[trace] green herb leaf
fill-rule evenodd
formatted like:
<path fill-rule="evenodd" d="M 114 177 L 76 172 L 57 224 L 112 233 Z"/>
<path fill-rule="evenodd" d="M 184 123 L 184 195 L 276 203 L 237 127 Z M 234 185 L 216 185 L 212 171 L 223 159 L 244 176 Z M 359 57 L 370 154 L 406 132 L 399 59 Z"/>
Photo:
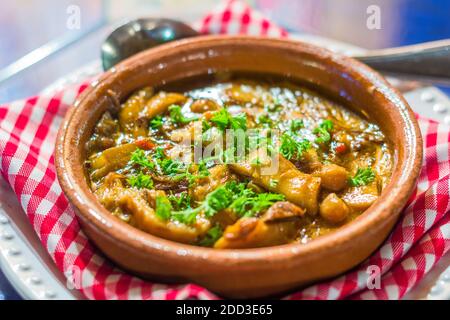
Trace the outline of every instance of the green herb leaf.
<path fill-rule="evenodd" d="M 135 187 L 139 189 L 142 188 L 153 189 L 154 187 L 153 181 L 151 177 L 142 173 L 143 172 L 139 172 L 139 174 L 128 177 L 127 182 L 133 187 Z"/>
<path fill-rule="evenodd" d="M 231 128 L 235 130 L 242 129 L 242 130 L 246 130 L 247 128 L 247 117 L 245 113 L 240 113 L 235 116 L 231 117 L 230 124 Z"/>
<path fill-rule="evenodd" d="M 230 210 L 231 209 L 236 212 L 239 216 L 243 216 L 248 217 L 253 216 L 266 209 L 276 202 L 281 201 L 285 199 L 284 195 L 272 193 L 257 193 L 250 189 L 246 188 L 242 188 L 240 192 L 230 206 Z"/>
<path fill-rule="evenodd" d="M 191 208 L 191 198 L 189 194 L 185 191 L 183 192 L 182 192 L 177 195 L 169 195 L 168 198 L 172 205 L 174 210 L 185 210 L 189 208 Z"/>
<path fill-rule="evenodd" d="M 206 132 L 207 130 L 211 128 L 211 126 L 209 122 L 205 119 L 202 119 L 202 133 Z"/>
<path fill-rule="evenodd" d="M 244 183 L 238 183 L 233 181 L 227 183 L 224 185 L 219 187 L 207 195 L 204 201 L 196 208 L 188 208 L 184 210 L 172 211 L 171 216 L 173 219 L 186 224 L 191 224 L 195 222 L 198 214 L 202 213 L 207 217 L 211 217 L 221 210 L 228 208 L 232 210 L 240 216 L 251 216 L 255 215 L 271 206 L 274 203 L 278 201 L 284 200 L 284 196 L 280 194 L 270 193 L 258 193 L 246 187 Z"/>
<path fill-rule="evenodd" d="M 238 129 L 247 130 L 247 118 L 245 113 L 241 113 L 235 116 L 233 116 L 229 113 L 227 109 L 223 108 L 218 111 L 216 111 L 209 121 L 213 123 L 221 130 L 224 131 L 229 128 L 236 130 Z"/>
<path fill-rule="evenodd" d="M 369 167 L 367 168 L 359 168 L 356 173 L 354 177 L 350 178 L 349 179 L 349 184 L 354 187 L 366 185 L 374 181 L 375 177 L 375 174 L 373 170 Z"/>
<path fill-rule="evenodd" d="M 168 110 L 169 110 L 170 114 L 170 117 L 173 122 L 177 124 L 186 124 L 190 122 L 195 121 L 199 119 L 199 117 L 192 117 L 190 118 L 186 117 L 182 114 L 181 107 L 177 105 L 171 105 Z"/>
<path fill-rule="evenodd" d="M 257 118 L 257 122 L 258 124 L 269 125 L 273 124 L 273 122 L 271 118 L 267 115 L 261 115 Z"/>
<path fill-rule="evenodd" d="M 172 208 L 171 204 L 167 197 L 163 196 L 157 196 L 156 199 L 156 208 L 155 212 L 157 217 L 165 221 L 169 220 L 171 216 Z"/>
<path fill-rule="evenodd" d="M 131 155 L 130 161 L 134 164 L 136 164 L 149 169 L 152 170 L 156 169 L 155 168 L 155 165 L 148 157 L 145 153 L 144 150 L 137 148 Z"/>
<path fill-rule="evenodd" d="M 213 246 L 218 239 L 222 236 L 223 232 L 222 228 L 218 225 L 215 226 L 209 229 L 205 236 L 199 243 L 200 246 L 211 247 Z"/>
<path fill-rule="evenodd" d="M 297 131 L 305 126 L 303 120 L 299 119 L 293 119 L 290 123 L 290 130 L 293 131 Z"/>
<path fill-rule="evenodd" d="M 295 156 L 296 158 L 300 158 L 304 152 L 311 148 L 311 143 L 309 140 L 305 139 L 298 141 L 292 136 L 292 133 L 283 133 L 281 137 L 280 152 L 286 159 L 290 160 Z"/>
<path fill-rule="evenodd" d="M 208 217 L 212 217 L 215 213 L 228 207 L 233 199 L 234 194 L 232 189 L 229 184 L 220 187 L 216 189 L 207 195 L 203 204 L 204 210 L 204 214 Z"/>
<path fill-rule="evenodd" d="M 332 132 L 334 126 L 331 120 L 324 120 L 319 126 L 313 130 L 313 133 L 317 135 L 317 137 L 315 140 L 316 143 L 328 143 L 331 139 L 331 130 Z"/>
<path fill-rule="evenodd" d="M 206 177 L 210 175 L 210 173 L 207 167 L 206 162 L 205 160 L 201 160 L 198 164 L 198 172 L 199 176 L 204 177 Z"/>
<path fill-rule="evenodd" d="M 150 128 L 157 130 L 163 126 L 163 117 L 161 116 L 155 116 L 150 122 Z"/>
<path fill-rule="evenodd" d="M 166 158 L 162 160 L 159 162 L 163 174 L 170 176 L 174 176 L 180 173 L 184 173 L 184 165 L 182 162 L 174 160 L 170 158 Z"/>

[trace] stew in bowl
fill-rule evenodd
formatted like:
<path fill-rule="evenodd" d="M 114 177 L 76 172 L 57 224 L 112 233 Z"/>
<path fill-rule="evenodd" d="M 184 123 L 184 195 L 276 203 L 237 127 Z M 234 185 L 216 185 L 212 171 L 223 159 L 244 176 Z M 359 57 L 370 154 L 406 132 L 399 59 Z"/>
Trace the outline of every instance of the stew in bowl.
<path fill-rule="evenodd" d="M 121 104 L 113 104 L 104 112 L 87 144 L 88 159 L 85 163 L 92 189 L 102 204 L 116 217 L 146 232 L 174 241 L 222 249 L 272 246 L 294 242 L 304 243 L 338 228 L 361 214 L 376 200 L 390 179 L 392 164 L 392 152 L 383 134 L 377 125 L 319 94 L 291 81 L 274 79 L 267 76 L 240 77 L 235 75 L 216 75 L 202 81 L 184 81 L 169 88 L 144 88 L 133 93 Z M 272 172 L 263 172 L 272 162 L 276 162 Z M 235 136 L 232 144 L 226 144 L 231 135 Z M 239 150 L 244 156 L 238 157 Z"/>

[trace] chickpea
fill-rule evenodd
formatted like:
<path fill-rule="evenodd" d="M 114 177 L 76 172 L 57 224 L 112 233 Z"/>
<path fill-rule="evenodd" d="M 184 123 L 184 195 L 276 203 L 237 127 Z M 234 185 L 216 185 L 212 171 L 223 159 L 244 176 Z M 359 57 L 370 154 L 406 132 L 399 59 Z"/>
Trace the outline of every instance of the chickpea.
<path fill-rule="evenodd" d="M 334 193 L 331 193 L 324 199 L 320 205 L 319 211 L 321 216 L 327 221 L 331 223 L 336 224 L 344 221 L 347 217 L 350 211 L 345 202 Z"/>

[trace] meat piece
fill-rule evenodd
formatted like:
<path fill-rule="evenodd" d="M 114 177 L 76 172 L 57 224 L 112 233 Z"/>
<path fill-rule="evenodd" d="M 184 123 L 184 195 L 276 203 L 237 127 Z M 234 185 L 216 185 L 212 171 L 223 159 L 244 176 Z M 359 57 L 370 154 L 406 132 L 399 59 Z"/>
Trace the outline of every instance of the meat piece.
<path fill-rule="evenodd" d="M 159 92 L 146 102 L 145 106 L 140 114 L 140 118 L 151 119 L 158 115 L 165 113 L 171 105 L 180 105 L 187 101 L 187 97 L 181 94 L 177 93 L 173 93 Z"/>
<path fill-rule="evenodd" d="M 92 171 L 91 178 L 98 179 L 104 176 L 110 172 L 121 168 L 127 164 L 131 157 L 131 153 L 137 149 L 136 145 L 133 143 L 129 143 L 107 149 L 102 152 L 98 155 L 90 159 Z"/>
<path fill-rule="evenodd" d="M 148 120 L 140 118 L 140 114 L 145 105 L 147 101 L 150 97 L 153 91 L 151 87 L 148 87 L 141 90 L 129 97 L 123 105 L 120 111 L 118 116 L 120 125 L 123 130 L 127 133 L 131 133 L 134 137 L 145 136 L 147 135 L 148 127 Z"/>
<path fill-rule="evenodd" d="M 232 210 L 228 209 L 224 209 L 215 214 L 211 219 L 212 226 L 217 224 L 222 228 L 220 229 L 225 229 L 226 227 L 235 223 L 238 218 L 234 212 Z"/>
<path fill-rule="evenodd" d="M 320 216 L 330 223 L 335 224 L 342 222 L 347 218 L 350 211 L 345 202 L 334 193 L 331 193 L 324 199 L 320 205 Z"/>
<path fill-rule="evenodd" d="M 195 186 L 191 192 L 191 195 L 194 201 L 201 201 L 205 199 L 206 195 L 214 190 L 221 185 L 225 184 L 231 177 L 231 173 L 226 165 L 217 165 L 208 170 L 210 174 L 201 181 Z"/>
<path fill-rule="evenodd" d="M 313 175 L 321 178 L 321 183 L 322 187 L 332 191 L 339 191 L 346 187 L 348 178 L 348 173 L 346 169 L 338 165 L 334 164 L 321 165 L 321 166 L 318 170 L 314 171 Z"/>
<path fill-rule="evenodd" d="M 231 88 L 226 89 L 226 93 L 229 98 L 233 101 L 242 104 L 250 103 L 255 104 L 259 104 L 261 101 L 260 97 L 258 96 L 251 86 L 241 84 L 237 85 L 233 84 Z"/>
<path fill-rule="evenodd" d="M 271 206 L 261 218 L 242 218 L 232 225 L 226 228 L 221 238 L 215 243 L 214 248 L 228 249 L 235 248 L 250 248 L 270 246 L 285 244 L 293 241 L 297 236 L 305 210 L 289 202 L 277 202 Z"/>
<path fill-rule="evenodd" d="M 105 177 L 103 181 L 94 191 L 94 192 L 100 201 L 108 210 L 113 211 L 117 207 L 115 202 L 123 188 L 124 187 L 123 182 L 126 176 L 113 172 L 109 172 Z"/>
<path fill-rule="evenodd" d="M 86 149 L 87 149 L 88 153 L 93 153 L 101 151 L 115 146 L 115 142 L 113 138 L 95 135 L 96 136 L 92 136 L 90 140 L 88 141 Z"/>
<path fill-rule="evenodd" d="M 237 173 L 251 178 L 253 182 L 271 191 L 283 194 L 287 200 L 305 209 L 308 214 L 315 215 L 318 210 L 318 198 L 320 190 L 321 179 L 308 174 L 303 173 L 296 168 L 295 165 L 280 155 L 274 156 L 274 159 L 268 156 L 261 155 L 258 150 L 250 154 L 248 162 L 234 164 L 230 164 L 231 168 Z M 256 156 L 263 165 L 257 166 L 252 164 Z M 276 181 L 275 185 L 272 181 Z"/>
<path fill-rule="evenodd" d="M 199 217 L 194 224 L 190 225 L 183 224 L 179 222 L 170 220 L 164 221 L 157 216 L 154 209 L 150 207 L 149 203 L 143 199 L 137 190 L 131 189 L 124 189 L 117 202 L 118 206 L 132 215 L 134 224 L 137 228 L 154 235 L 167 239 L 184 243 L 195 243 L 199 238 L 205 234 L 210 227 L 210 222 L 206 219 Z"/>
<path fill-rule="evenodd" d="M 87 147 L 88 153 L 92 153 L 101 151 L 114 146 L 115 142 L 113 138 L 113 134 L 117 132 L 118 128 L 118 123 L 112 117 L 109 111 L 106 111 L 101 117 L 94 130 L 94 134 L 87 143 Z"/>
<path fill-rule="evenodd" d="M 198 99 L 200 100 L 196 100 L 191 104 L 190 108 L 192 112 L 197 113 L 203 113 L 207 111 L 214 111 L 220 109 L 220 107 L 215 101 L 207 99 Z"/>
<path fill-rule="evenodd" d="M 125 188 L 122 183 L 123 176 L 116 173 L 110 173 L 105 177 L 105 181 L 95 192 L 100 201 L 106 208 L 112 212 L 119 210 L 131 216 L 130 223 L 140 229 L 151 234 L 167 239 L 180 242 L 193 244 L 207 232 L 211 225 L 209 221 L 201 216 L 197 218 L 195 223 L 191 225 L 186 225 L 179 222 L 170 220 L 165 221 L 157 216 L 154 209 L 157 196 L 165 196 L 165 192 L 160 190 L 146 190 L 142 191 L 131 188 Z"/>
<path fill-rule="evenodd" d="M 178 143 L 187 143 L 190 147 L 191 141 L 197 136 L 195 135 L 200 136 L 202 133 L 202 122 L 200 121 L 194 121 L 183 127 L 178 129 L 173 129 L 169 131 L 167 131 L 167 133 L 170 139 L 171 140 Z"/>
<path fill-rule="evenodd" d="M 98 134 L 100 136 L 108 137 L 115 133 L 117 131 L 118 127 L 117 121 L 113 119 L 110 113 L 111 112 L 106 111 L 102 116 L 96 126 L 94 130 L 94 133 Z"/>
<path fill-rule="evenodd" d="M 302 156 L 298 164 L 300 169 L 305 171 L 309 173 L 315 171 L 315 170 L 319 170 L 322 165 L 322 164 L 317 153 L 317 150 L 310 148 L 302 154 Z"/>
<path fill-rule="evenodd" d="M 289 221 L 294 219 L 296 220 L 300 217 L 304 217 L 305 210 L 288 201 L 280 201 L 272 205 L 262 217 L 263 221 L 267 223 L 273 223 L 284 222 Z"/>

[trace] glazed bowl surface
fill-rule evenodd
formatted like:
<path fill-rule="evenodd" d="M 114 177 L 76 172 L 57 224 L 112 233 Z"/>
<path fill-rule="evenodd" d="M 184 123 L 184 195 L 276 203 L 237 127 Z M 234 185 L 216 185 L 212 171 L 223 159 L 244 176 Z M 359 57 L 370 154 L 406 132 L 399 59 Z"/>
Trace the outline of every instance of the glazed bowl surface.
<path fill-rule="evenodd" d="M 103 253 L 123 268 L 133 273 L 152 280 L 166 282 L 195 282 L 224 297 L 251 298 L 280 294 L 320 280 L 338 275 L 356 266 L 377 249 L 392 229 L 416 184 L 422 160 L 422 142 L 418 125 L 411 110 L 402 96 L 380 75 L 368 67 L 354 60 L 315 46 L 297 41 L 244 36 L 203 36 L 170 43 L 135 55 L 104 74 L 87 88 L 67 114 L 57 139 L 55 161 L 59 182 L 76 213 L 84 232 Z M 271 74 L 295 79 L 336 99 L 380 126 L 394 152 L 394 165 L 391 181 L 376 202 L 358 218 L 335 231 L 305 244 L 298 243 L 254 249 L 236 249 L 218 250 L 178 243 L 160 238 L 134 228 L 118 219 L 103 207 L 89 188 L 84 167 L 86 142 L 92 133 L 96 123 L 113 99 L 117 98 L 122 101 L 132 92 L 145 86 L 160 86 L 171 82 L 217 72 L 237 72 Z"/>

